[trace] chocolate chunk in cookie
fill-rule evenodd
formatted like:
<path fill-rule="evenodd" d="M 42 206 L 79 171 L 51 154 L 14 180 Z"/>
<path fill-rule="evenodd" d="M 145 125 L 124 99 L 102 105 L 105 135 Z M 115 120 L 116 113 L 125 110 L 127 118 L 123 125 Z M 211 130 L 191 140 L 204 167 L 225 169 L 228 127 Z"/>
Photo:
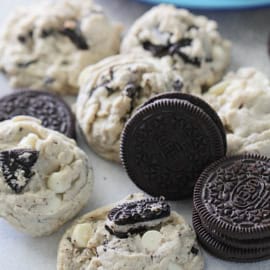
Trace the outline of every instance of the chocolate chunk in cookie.
<path fill-rule="evenodd" d="M 0 164 L 1 172 L 3 176 L 4 180 L 11 189 L 16 193 L 21 193 L 25 187 L 26 187 L 34 173 L 31 170 L 38 158 L 39 152 L 37 151 L 26 149 L 16 149 L 12 150 L 4 151 L 0 152 Z"/>
<path fill-rule="evenodd" d="M 0 99 L 0 121 L 3 121 L 19 115 L 26 115 L 31 116 L 37 118 L 41 120 L 43 126 L 60 132 L 70 137 L 75 138 L 75 119 L 69 107 L 64 100 L 57 96 L 46 92 L 36 91 L 27 90 L 18 92 L 5 96 Z"/>
<path fill-rule="evenodd" d="M 140 108 L 127 123 L 123 131 L 121 139 L 121 157 L 122 163 L 129 176 L 141 189 L 154 196 L 164 196 L 168 199 L 174 200 L 181 199 L 191 196 L 194 185 L 203 170 L 210 164 L 226 154 L 226 141 L 223 128 L 218 117 L 208 105 L 200 105 L 205 103 L 192 97 L 188 98 L 168 98 L 165 94 L 164 98 L 160 97 L 156 101 L 155 99 Z"/>
<path fill-rule="evenodd" d="M 158 225 L 162 220 L 170 215 L 170 206 L 165 202 L 163 198 L 151 198 L 138 201 L 134 201 L 118 205 L 109 212 L 107 221 L 105 227 L 109 232 L 121 238 L 126 237 L 131 233 L 140 232 L 144 231 L 146 228 L 150 228 Z"/>

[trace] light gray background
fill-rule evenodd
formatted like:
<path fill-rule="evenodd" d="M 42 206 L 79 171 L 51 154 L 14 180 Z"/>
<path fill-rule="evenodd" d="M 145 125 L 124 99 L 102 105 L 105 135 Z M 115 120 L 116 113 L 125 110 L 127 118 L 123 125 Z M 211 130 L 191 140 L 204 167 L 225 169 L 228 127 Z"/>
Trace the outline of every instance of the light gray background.
<path fill-rule="evenodd" d="M 233 44 L 232 51 L 232 60 L 231 69 L 235 70 L 241 66 L 253 66 L 263 71 L 269 76 L 270 66 L 269 58 L 267 54 L 267 40 L 270 29 L 270 9 L 264 9 L 266 10 L 225 12 L 195 11 L 196 13 L 203 14 L 218 21 L 222 35 L 231 40 Z M 58 243 L 65 229 L 70 223 L 52 236 L 34 239 L 17 232 L 4 221 L 0 219 L 0 270 L 55 270 L 57 249 Z M 98 157 L 80 140 L 80 146 L 84 148 L 89 156 L 94 168 L 95 180 L 95 185 L 94 192 L 87 206 L 81 214 L 108 203 L 118 200 L 130 193 L 138 191 L 134 184 L 129 180 L 122 168 L 118 165 L 105 161 Z M 127 30 L 134 20 L 146 11 L 150 6 L 130 0 L 97 0 L 95 1 L 103 5 L 108 14 L 115 19 L 122 22 Z M 265 261 L 260 263 L 246 264 L 238 264 L 225 262 L 217 259 L 204 252 L 206 263 L 206 270 L 251 270 L 255 269 L 262 270 L 270 270 L 270 261 Z M 2 25 L 4 20 L 11 11 L 17 6 L 22 4 L 27 5 L 38 2 L 38 0 L 0 0 L 0 25 Z M 173 203 L 173 206 L 191 222 L 191 200 Z M 0 76 L 0 94 L 2 95 L 11 91 L 5 79 Z"/>

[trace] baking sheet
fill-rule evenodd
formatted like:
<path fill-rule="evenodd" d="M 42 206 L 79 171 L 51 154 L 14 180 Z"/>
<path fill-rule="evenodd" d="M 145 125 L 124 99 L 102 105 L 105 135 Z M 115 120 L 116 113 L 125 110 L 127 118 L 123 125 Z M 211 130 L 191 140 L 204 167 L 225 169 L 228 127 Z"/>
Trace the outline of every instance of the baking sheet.
<path fill-rule="evenodd" d="M 270 30 L 269 22 L 270 14 L 270 9 L 258 10 L 260 11 L 210 12 L 199 12 L 218 21 L 222 35 L 233 41 L 232 60 L 232 64 L 230 69 L 234 70 L 242 66 L 253 66 L 270 75 L 270 64 L 267 52 L 267 41 Z M 3 220 L 0 219 L 0 270 L 52 270 L 56 268 L 56 260 L 58 244 L 61 237 L 64 231 L 71 223 L 66 224 L 61 230 L 49 237 L 36 238 L 32 238 L 16 231 Z M 95 180 L 95 185 L 93 194 L 86 208 L 83 209 L 80 215 L 101 206 L 118 200 L 130 193 L 139 191 L 137 187 L 130 181 L 121 166 L 104 160 L 100 158 L 91 151 L 79 135 L 79 144 L 87 153 L 94 168 Z M 144 4 L 140 4 L 134 1 L 124 0 L 95 0 L 99 3 L 102 4 L 107 12 L 114 18 L 124 23 L 127 29 L 135 19 L 148 9 L 151 6 Z M 226 262 L 215 258 L 205 252 L 204 253 L 206 264 L 205 270 L 270 270 L 270 260 L 257 263 L 242 264 Z M 37 3 L 39 1 L 29 0 L 0 0 L 0 25 L 14 7 L 23 4 Z M 172 203 L 173 208 L 186 217 L 189 222 L 191 222 L 191 200 L 186 200 Z M 4 77 L 0 76 L 0 95 L 3 95 L 11 91 Z M 70 103 L 74 102 L 75 98 L 67 98 Z"/>

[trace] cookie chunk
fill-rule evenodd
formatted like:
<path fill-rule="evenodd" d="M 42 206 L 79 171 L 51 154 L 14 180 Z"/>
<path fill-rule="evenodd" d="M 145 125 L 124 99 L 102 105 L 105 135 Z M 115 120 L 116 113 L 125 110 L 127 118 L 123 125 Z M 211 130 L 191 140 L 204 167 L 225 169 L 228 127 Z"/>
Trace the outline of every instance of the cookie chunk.
<path fill-rule="evenodd" d="M 89 166 L 87 156 L 76 146 L 75 141 L 65 136 L 58 132 L 43 127 L 37 119 L 25 116 L 19 116 L 7 121 L 0 122 L 0 215 L 19 230 L 33 236 L 39 236 L 51 234 L 53 232 L 79 212 L 79 211 L 87 202 L 91 192 L 93 179 L 92 170 Z"/>
<path fill-rule="evenodd" d="M 101 208 L 89 213 L 77 220 L 73 226 L 65 233 L 60 243 L 58 254 L 57 270 L 71 270 L 88 269 L 95 270 L 99 269 L 110 270 L 132 270 L 143 269 L 148 270 L 152 269 L 161 270 L 179 270 L 183 269 L 194 270 L 203 270 L 203 259 L 197 244 L 195 235 L 192 229 L 180 215 L 173 211 L 169 212 L 166 206 L 166 216 L 160 215 L 159 219 L 159 223 L 153 223 L 150 217 L 152 212 L 156 209 L 164 208 L 160 206 L 161 201 L 152 202 L 152 208 L 147 213 L 139 210 L 134 205 L 140 205 L 146 202 L 150 203 L 152 199 L 147 199 L 141 194 L 133 194 L 124 200 L 113 205 Z M 116 210 L 122 209 L 121 214 L 113 220 L 119 223 L 124 215 L 125 224 L 128 218 L 130 227 L 133 223 L 136 228 L 138 222 L 144 223 L 144 228 L 134 233 L 128 234 L 126 238 L 120 238 L 114 234 L 110 233 L 105 227 L 112 214 Z M 157 221 L 158 212 L 153 215 L 153 220 Z M 132 204 L 132 209 L 126 206 Z"/>
<path fill-rule="evenodd" d="M 77 102 L 76 111 L 78 122 L 90 146 L 101 156 L 108 159 L 120 162 L 119 153 L 120 135 L 126 122 L 137 108 L 152 96 L 159 93 L 167 91 L 180 91 L 185 88 L 185 84 L 180 76 L 171 70 L 169 66 L 155 59 L 133 55 L 120 55 L 108 58 L 95 65 L 91 66 L 83 71 L 80 78 L 80 85 L 81 87 Z"/>
<path fill-rule="evenodd" d="M 6 23 L 3 33 L 0 39 L 0 67 L 3 73 L 7 75 L 12 86 L 18 88 L 44 89 L 53 91 L 62 94 L 75 94 L 79 91 L 77 82 L 80 71 L 89 64 L 95 63 L 104 58 L 117 53 L 120 45 L 121 26 L 111 23 L 102 10 L 100 6 L 94 4 L 91 0 L 87 1 L 83 0 L 60 0 L 37 5 L 32 7 L 23 8 L 16 10 Z"/>
<path fill-rule="evenodd" d="M 270 83 L 266 75 L 252 68 L 240 68 L 236 73 L 231 72 L 218 84 L 212 87 L 204 97 L 215 109 L 218 113 L 225 127 L 227 133 L 228 151 L 229 154 L 238 154 L 248 152 L 252 152 L 269 156 L 270 152 Z"/>
<path fill-rule="evenodd" d="M 121 53 L 132 52 L 136 52 L 145 53 L 159 59 L 165 58 L 175 70 L 179 72 L 183 78 L 189 85 L 188 92 L 199 94 L 207 89 L 221 78 L 229 63 L 230 55 L 230 43 L 222 38 L 219 33 L 217 27 L 217 23 L 202 16 L 197 16 L 183 9 L 178 9 L 169 5 L 160 5 L 153 8 L 135 22 L 124 39 L 121 48 Z"/>
<path fill-rule="evenodd" d="M 46 127 L 60 132 L 70 137 L 75 138 L 75 118 L 68 105 L 64 100 L 54 94 L 46 92 L 40 91 L 26 90 L 10 94 L 5 96 L 0 99 L 0 121 L 8 120 L 15 116 L 24 115 L 31 116 L 37 118 L 41 121 L 42 125 Z"/>

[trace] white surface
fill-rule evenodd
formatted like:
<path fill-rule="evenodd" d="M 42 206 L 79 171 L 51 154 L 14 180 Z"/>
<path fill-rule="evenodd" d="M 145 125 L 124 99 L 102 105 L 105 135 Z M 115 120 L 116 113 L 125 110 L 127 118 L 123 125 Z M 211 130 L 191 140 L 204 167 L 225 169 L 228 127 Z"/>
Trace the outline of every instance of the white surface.
<path fill-rule="evenodd" d="M 270 15 L 270 9 L 266 10 L 229 12 L 197 12 L 208 16 L 218 21 L 220 25 L 220 30 L 222 34 L 233 42 L 232 69 L 235 69 L 241 66 L 254 66 L 267 74 L 270 74 L 270 65 L 266 46 L 268 35 L 270 31 L 269 21 Z M 70 222 L 59 231 L 52 236 L 34 239 L 17 232 L 4 221 L 0 219 L 0 270 L 50 270 L 55 269 L 58 243 L 64 231 L 70 224 Z M 118 200 L 130 193 L 138 191 L 134 184 L 129 180 L 124 171 L 120 166 L 103 160 L 95 155 L 85 144 L 82 140 L 79 145 L 84 148 L 93 164 L 95 176 L 95 186 L 93 195 L 90 200 L 87 207 L 83 210 L 81 214 L 89 211 L 103 205 Z M 134 20 L 150 7 L 149 6 L 126 0 L 95 0 L 103 5 L 109 14 L 113 17 L 125 23 L 127 29 Z M 270 261 L 264 261 L 259 263 L 247 264 L 239 264 L 224 262 L 205 253 L 206 265 L 205 270 L 254 270 L 270 270 Z M 15 6 L 22 4 L 30 4 L 39 1 L 31 0 L 0 0 L 0 25 Z M 191 222 L 191 200 L 172 203 L 173 206 Z M 0 80 L 1 95 L 10 92 L 7 82 L 2 76 Z"/>

